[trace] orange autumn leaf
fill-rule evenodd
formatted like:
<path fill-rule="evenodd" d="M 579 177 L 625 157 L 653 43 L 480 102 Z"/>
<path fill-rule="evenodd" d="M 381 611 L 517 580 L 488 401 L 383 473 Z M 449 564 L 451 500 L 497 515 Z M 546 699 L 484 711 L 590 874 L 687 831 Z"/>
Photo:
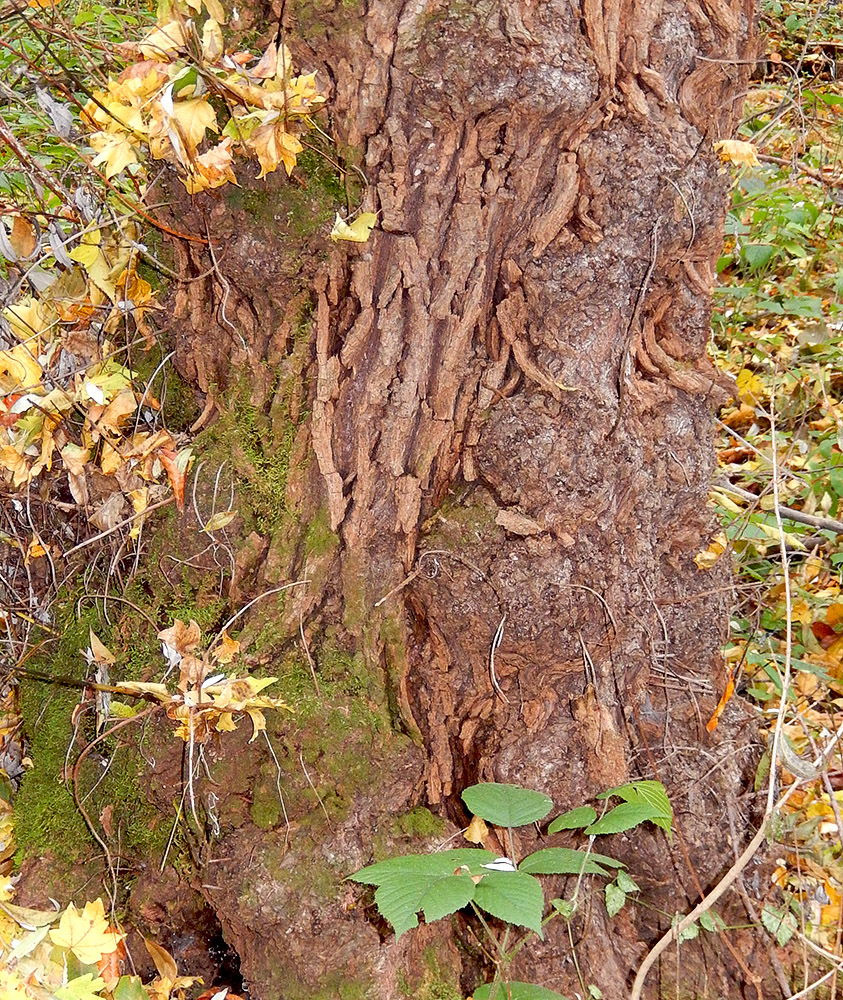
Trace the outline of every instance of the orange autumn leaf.
<path fill-rule="evenodd" d="M 159 448 L 156 454 L 164 468 L 171 483 L 177 506 L 180 511 L 184 511 L 184 496 L 186 476 L 186 468 L 179 461 L 179 454 L 171 449 Z"/>
<path fill-rule="evenodd" d="M 735 687 L 734 675 L 730 674 L 724 691 L 716 707 L 714 712 L 705 727 L 709 733 L 715 729 L 726 705 L 734 693 Z"/>
<path fill-rule="evenodd" d="M 218 663 L 225 664 L 229 664 L 240 651 L 240 642 L 231 638 L 224 629 L 221 640 L 213 652 L 213 657 Z"/>
<path fill-rule="evenodd" d="M 125 945 L 121 941 L 116 949 L 108 954 L 104 954 L 97 963 L 97 970 L 100 977 L 104 980 L 107 991 L 113 992 L 121 976 L 121 966 L 126 957 L 126 952 Z"/>
<path fill-rule="evenodd" d="M 177 618 L 172 626 L 159 632 L 157 638 L 162 642 L 168 645 L 182 656 L 190 653 L 198 647 L 201 639 L 201 629 L 197 622 L 191 618 L 189 625 Z"/>

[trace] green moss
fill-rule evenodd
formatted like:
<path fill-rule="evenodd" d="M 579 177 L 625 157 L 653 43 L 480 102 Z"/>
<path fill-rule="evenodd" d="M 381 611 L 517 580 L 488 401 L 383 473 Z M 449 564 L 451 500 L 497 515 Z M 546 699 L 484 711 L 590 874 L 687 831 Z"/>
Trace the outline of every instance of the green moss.
<path fill-rule="evenodd" d="M 427 808 L 419 806 L 392 820 L 392 832 L 397 836 L 428 838 L 442 835 L 446 828 L 446 822 L 432 813 Z"/>
<path fill-rule="evenodd" d="M 284 844 L 271 844 L 264 849 L 259 858 L 258 864 L 275 882 L 285 886 L 300 898 L 314 899 L 325 905 L 335 900 L 344 877 L 342 873 L 323 860 L 319 854 L 319 843 L 297 833 L 295 843 L 295 855 L 291 854 Z M 266 877 L 259 873 L 258 878 Z"/>
<path fill-rule="evenodd" d="M 495 529 L 495 519 L 498 509 L 494 499 L 483 487 L 469 486 L 456 495 L 448 498 L 424 524 L 422 529 L 425 543 L 430 548 L 441 548 L 453 551 L 463 551 L 468 540 L 475 540 L 480 535 L 486 535 Z"/>
<path fill-rule="evenodd" d="M 335 550 L 339 543 L 338 534 L 331 529 L 330 520 L 330 515 L 327 508 L 323 506 L 309 524 L 305 536 L 305 553 L 317 556 L 324 555 Z"/>
<path fill-rule="evenodd" d="M 284 811 L 280 800 L 276 783 L 270 775 L 263 775 L 256 783 L 253 789 L 250 810 L 252 821 L 260 828 L 266 830 L 279 826 L 284 821 Z"/>
<path fill-rule="evenodd" d="M 136 383 L 142 393 L 146 388 L 144 407 L 149 407 L 155 399 L 159 401 L 166 426 L 172 431 L 187 431 L 198 417 L 201 411 L 197 397 L 193 387 L 183 380 L 170 360 L 161 365 L 165 351 L 157 345 L 154 349 L 147 351 L 135 349 L 130 357 L 130 366 L 136 377 Z M 154 375 L 154 382 L 150 385 L 150 380 Z"/>
<path fill-rule="evenodd" d="M 277 993 L 287 1000 L 364 1000 L 371 995 L 372 984 L 368 979 L 352 980 L 341 971 L 331 971 L 319 980 L 318 986 L 314 988 L 292 976 L 288 968 L 285 968 L 279 977 Z"/>
<path fill-rule="evenodd" d="M 77 741 L 73 743 L 72 715 L 82 696 L 78 689 L 25 680 L 21 685 L 21 715 L 34 766 L 25 772 L 15 803 L 17 840 L 20 858 L 51 852 L 67 866 L 97 847 L 74 801 L 70 779 L 64 781 L 65 769 L 75 761 L 82 745 L 95 738 L 95 716 L 90 710 L 79 717 Z M 113 826 L 120 831 L 122 851 L 146 856 L 163 846 L 167 835 L 154 810 L 148 805 L 142 793 L 145 764 L 138 752 L 115 739 L 106 739 L 89 754 L 80 772 L 80 791 L 84 796 L 96 784 L 86 801 L 86 810 L 94 822 L 106 805 L 113 805 Z M 113 636 L 101 627 L 95 607 L 83 606 L 78 620 L 75 613 L 75 602 L 66 598 L 59 606 L 58 626 L 61 632 L 59 642 L 31 659 L 29 666 L 41 672 L 83 679 L 87 668 L 80 651 L 88 648 L 90 627 L 113 650 Z"/>
<path fill-rule="evenodd" d="M 252 390 L 248 377 L 244 376 L 227 392 L 226 405 L 218 421 L 200 437 L 197 447 L 208 465 L 227 463 L 231 465 L 239 501 L 237 508 L 245 521 L 246 532 L 253 530 L 268 534 L 287 508 L 286 491 L 290 451 L 296 430 L 289 419 L 285 421 L 269 406 L 265 409 L 256 408 L 251 401 Z"/>
<path fill-rule="evenodd" d="M 292 7 L 295 13 L 296 33 L 306 41 L 312 41 L 325 33 L 325 24 L 330 24 L 334 31 L 339 27 L 338 8 L 348 15 L 347 24 L 349 28 L 356 24 L 359 26 L 359 16 L 362 12 L 361 0 L 339 0 L 339 4 L 333 0 L 294 0 Z"/>
<path fill-rule="evenodd" d="M 323 835 L 327 815 L 331 823 L 345 819 L 357 794 L 377 782 L 380 773 L 406 745 L 406 738 L 392 730 L 380 673 L 369 669 L 362 655 L 343 650 L 331 632 L 313 641 L 319 687 L 318 694 L 307 661 L 299 654 L 290 653 L 283 659 L 267 665 L 267 669 L 280 680 L 272 690 L 293 705 L 294 713 L 267 713 L 267 733 L 282 771 L 280 781 L 288 817 L 297 824 L 297 838 L 309 831 Z M 274 760 L 265 764 L 251 791 L 253 820 L 264 828 L 283 826 L 284 821 L 276 786 L 278 776 Z M 215 766 L 213 779 L 225 783 Z"/>
<path fill-rule="evenodd" d="M 255 182 L 253 187 L 228 185 L 224 190 L 224 196 L 230 208 L 245 212 L 265 228 L 272 228 L 275 240 L 280 235 L 300 241 L 307 241 L 331 221 L 338 206 L 345 203 L 345 193 L 342 178 L 333 164 L 334 153 L 306 150 L 299 155 L 296 171 L 292 179 L 287 181 L 283 176 Z M 297 183 L 296 177 L 305 183 Z"/>
<path fill-rule="evenodd" d="M 434 947 L 428 946 L 422 953 L 423 970 L 421 977 L 412 980 L 405 971 L 399 972 L 398 989 L 403 996 L 417 1000 L 462 1000 L 464 995 L 460 987 L 458 974 L 454 969 L 442 966 L 439 955 Z"/>
<path fill-rule="evenodd" d="M 400 728 L 418 742 L 422 742 L 422 735 L 418 729 L 403 691 L 402 681 L 409 668 L 402 621 L 397 617 L 388 614 L 381 622 L 379 633 L 384 646 L 386 663 L 389 676 L 386 690 L 391 717 L 395 726 Z"/>

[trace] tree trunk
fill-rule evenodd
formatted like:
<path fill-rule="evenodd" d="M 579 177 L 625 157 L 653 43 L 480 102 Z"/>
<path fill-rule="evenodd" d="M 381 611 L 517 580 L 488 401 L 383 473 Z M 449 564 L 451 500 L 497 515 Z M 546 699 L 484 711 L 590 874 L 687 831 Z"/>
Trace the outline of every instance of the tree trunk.
<path fill-rule="evenodd" d="M 466 925 L 422 928 L 396 943 L 357 890 L 339 887 L 320 900 L 306 876 L 315 864 L 336 878 L 406 843 L 407 828 L 388 819 L 424 804 L 458 830 L 467 821 L 458 793 L 476 780 L 507 781 L 546 791 L 561 811 L 634 777 L 657 777 L 668 786 L 684 843 L 704 887 L 728 864 L 731 848 L 716 825 L 722 789 L 737 785 L 744 763 L 726 742 L 703 731 L 722 682 L 718 659 L 729 599 L 726 569 L 702 573 L 693 562 L 712 529 L 706 498 L 712 467 L 711 410 L 724 393 L 706 356 L 713 263 L 720 249 L 727 184 L 711 146 L 735 126 L 752 54 L 752 0 L 472 0 L 289 0 L 280 13 L 297 62 L 330 82 L 332 125 L 343 157 L 366 174 L 363 207 L 380 215 L 369 243 L 326 248 L 325 232 L 296 232 L 289 198 L 305 198 L 283 180 L 243 181 L 244 192 L 174 202 L 179 225 L 222 243 L 216 272 L 185 287 L 175 308 L 176 363 L 225 414 L 237 370 L 247 370 L 252 400 L 274 439 L 261 460 L 284 468 L 284 513 L 257 525 L 235 556 L 231 596 L 242 603 L 267 587 L 308 578 L 283 605 L 277 654 L 307 636 L 322 684 L 359 669 L 361 705 L 376 703 L 383 684 L 390 725 L 360 722 L 341 738 L 372 766 L 349 792 L 324 737 L 337 721 L 328 709 L 285 747 L 284 788 L 292 796 L 289 844 L 280 820 L 264 835 L 250 823 L 223 825 L 217 863 L 197 880 L 239 954 L 254 997 L 352 995 L 351 983 L 388 998 L 436 978 L 425 955 L 435 946 L 438 972 L 474 987 L 482 962 Z M 584 978 L 614 999 L 624 996 L 647 946 L 698 892 L 681 851 L 645 829 L 600 849 L 627 860 L 647 903 L 610 924 L 598 896 L 575 921 L 576 953 Z M 566 931 L 554 924 L 544 945 L 522 953 L 521 975 L 562 992 L 581 992 Z M 728 995 L 733 966 L 695 946 L 680 978 L 690 990 L 706 978 Z M 329 784 L 347 806 L 328 823 L 303 779 L 308 758 L 322 799 Z M 230 451 L 246 505 L 256 465 L 236 440 Z M 200 275 L 213 263 L 197 244 L 175 248 L 184 273 Z M 258 635 L 267 615 L 257 604 L 245 634 Z"/>

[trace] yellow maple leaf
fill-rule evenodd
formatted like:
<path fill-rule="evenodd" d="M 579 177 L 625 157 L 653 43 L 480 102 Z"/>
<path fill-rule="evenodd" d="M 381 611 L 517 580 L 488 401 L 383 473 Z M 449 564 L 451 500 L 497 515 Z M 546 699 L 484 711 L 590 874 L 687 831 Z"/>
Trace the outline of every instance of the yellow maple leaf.
<path fill-rule="evenodd" d="M 214 727 L 217 732 L 224 732 L 235 731 L 237 727 L 235 723 L 231 712 L 221 712 Z"/>
<path fill-rule="evenodd" d="M 103 474 L 107 476 L 112 475 L 123 465 L 123 459 L 119 452 L 107 441 L 103 440 L 100 458 L 100 468 Z"/>
<path fill-rule="evenodd" d="M 204 138 L 206 130 L 218 131 L 215 110 L 204 98 L 194 98 L 189 100 L 176 102 L 172 114 L 172 119 L 177 125 L 188 147 L 190 153 L 193 153 Z"/>
<path fill-rule="evenodd" d="M 186 25 L 182 21 L 171 20 L 153 30 L 141 41 L 140 50 L 145 59 L 154 60 L 167 60 L 170 55 L 186 45 L 187 41 Z"/>
<path fill-rule="evenodd" d="M 471 821 L 463 836 L 468 842 L 477 844 L 482 842 L 487 838 L 489 833 L 488 826 L 482 818 L 477 816 L 473 816 Z"/>
<path fill-rule="evenodd" d="M 194 194 L 200 191 L 216 188 L 228 183 L 238 184 L 232 168 L 233 155 L 232 150 L 233 143 L 231 137 L 227 137 L 204 153 L 196 157 L 191 166 L 191 174 L 182 180 L 189 194 Z"/>
<path fill-rule="evenodd" d="M 9 445 L 0 447 L 0 468 L 6 469 L 12 476 L 13 485 L 16 487 L 28 482 L 31 478 L 30 464 L 15 448 Z"/>
<path fill-rule="evenodd" d="M 180 654 L 184 655 L 191 652 L 197 648 L 201 640 L 201 628 L 193 618 L 187 626 L 183 621 L 177 618 L 172 626 L 159 632 L 156 637 L 163 643 L 169 646 Z"/>
<path fill-rule="evenodd" d="M 0 1000 L 30 1000 L 25 988 L 25 984 L 16 971 L 11 971 L 3 968 L 0 972 Z"/>
<path fill-rule="evenodd" d="M 116 99 L 110 99 L 103 102 L 108 116 L 108 122 L 106 127 L 107 131 L 120 132 L 127 130 L 143 133 L 147 131 L 140 108 L 134 104 L 126 104 Z"/>
<path fill-rule="evenodd" d="M 43 372 L 31 349 L 27 344 L 21 343 L 6 351 L 0 351 L 0 390 L 5 394 L 22 390 L 30 390 L 39 386 L 42 382 Z"/>
<path fill-rule="evenodd" d="M 284 121 L 280 117 L 275 121 L 261 126 L 252 132 L 245 144 L 258 158 L 261 168 L 259 179 L 274 171 L 282 161 L 289 176 L 296 165 L 298 154 L 304 149 L 297 138 L 286 130 Z"/>
<path fill-rule="evenodd" d="M 204 23 L 202 34 L 202 54 L 205 61 L 210 63 L 214 63 L 220 58 L 224 47 L 222 31 L 218 22 L 214 18 L 210 18 Z"/>
<path fill-rule="evenodd" d="M 765 387 L 761 378 L 748 369 L 742 368 L 736 378 L 736 387 L 740 400 L 750 405 L 758 405 L 766 395 Z"/>
<path fill-rule="evenodd" d="M 699 570 L 706 570 L 711 568 L 717 561 L 728 546 L 728 539 L 724 532 L 720 531 L 714 537 L 707 548 L 699 553 L 693 559 Z"/>
<path fill-rule="evenodd" d="M 31 296 L 24 296 L 13 305 L 3 310 L 3 316 L 10 325 L 18 339 L 28 341 L 43 332 L 48 324 L 48 318 L 41 303 L 36 300 Z"/>
<path fill-rule="evenodd" d="M 721 161 L 751 167 L 760 165 L 755 148 L 752 143 L 738 140 L 721 140 L 714 143 L 714 149 L 718 154 Z"/>
<path fill-rule="evenodd" d="M 103 410 L 96 423 L 96 429 L 118 436 L 121 432 L 121 426 L 128 416 L 134 413 L 137 408 L 137 403 L 134 392 L 129 386 L 120 389 L 114 397 Z"/>
<path fill-rule="evenodd" d="M 95 263 L 100 255 L 101 233 L 99 229 L 95 229 L 82 234 L 79 245 L 75 247 L 69 252 L 69 256 L 74 260 L 81 264 L 87 269 L 91 268 Z"/>
<path fill-rule="evenodd" d="M 245 710 L 252 722 L 253 726 L 253 733 L 249 741 L 250 744 L 258 738 L 259 733 L 266 730 L 266 721 L 261 709 L 247 708 Z"/>
<path fill-rule="evenodd" d="M 143 60 L 132 64 L 123 70 L 116 81 L 110 80 L 108 86 L 109 92 L 115 100 L 135 106 L 159 90 L 168 78 L 167 69 L 159 63 L 149 60 Z"/>
<path fill-rule="evenodd" d="M 125 133 L 100 132 L 92 133 L 88 140 L 91 146 L 98 154 L 92 161 L 93 166 L 104 165 L 105 178 L 110 179 L 118 174 L 129 165 L 138 162 L 135 149 Z"/>
<path fill-rule="evenodd" d="M 136 513 L 143 513 L 149 505 L 149 487 L 143 487 L 138 489 L 132 490 L 127 494 Z"/>
<path fill-rule="evenodd" d="M 329 237 L 335 242 L 342 240 L 363 243 L 368 241 L 372 229 L 376 223 L 377 217 L 375 213 L 361 213 L 350 225 L 337 213 L 334 225 Z"/>
<path fill-rule="evenodd" d="M 229 664 L 240 651 L 240 642 L 231 638 L 224 629 L 220 643 L 215 648 L 212 655 L 216 661 L 222 664 Z"/>
<path fill-rule="evenodd" d="M 42 557 L 47 554 L 47 550 L 36 536 L 33 536 L 30 542 L 25 555 L 25 565 L 28 565 L 34 559 Z"/>
<path fill-rule="evenodd" d="M 55 945 L 69 950 L 84 964 L 96 964 L 103 956 L 111 953 L 117 949 L 124 936 L 110 929 L 106 920 L 102 901 L 98 899 L 93 902 L 87 902 L 82 913 L 71 903 L 62 915 L 58 928 L 50 930 L 50 938 Z"/>
<path fill-rule="evenodd" d="M 324 99 L 318 94 L 318 90 L 316 84 L 316 72 L 301 75 L 290 80 L 289 84 L 289 88 L 293 95 L 300 102 L 311 102 L 315 100 L 323 101 Z"/>

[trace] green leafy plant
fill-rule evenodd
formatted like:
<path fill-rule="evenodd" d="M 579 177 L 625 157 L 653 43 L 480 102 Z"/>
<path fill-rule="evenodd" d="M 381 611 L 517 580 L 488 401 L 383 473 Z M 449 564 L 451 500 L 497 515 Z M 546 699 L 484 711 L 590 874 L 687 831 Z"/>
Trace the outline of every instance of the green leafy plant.
<path fill-rule="evenodd" d="M 397 857 L 368 866 L 349 877 L 352 881 L 376 887 L 375 902 L 381 915 L 393 926 L 397 937 L 417 926 L 420 911 L 428 924 L 468 907 L 479 920 L 490 946 L 489 952 L 495 964 L 495 980 L 474 991 L 475 1000 L 491 1000 L 499 994 L 510 1000 L 559 1000 L 560 994 L 539 985 L 509 980 L 507 970 L 516 954 L 536 935 L 542 940 L 546 924 L 559 917 L 569 921 L 577 910 L 584 877 L 594 875 L 606 879 L 605 896 L 608 915 L 615 916 L 638 887 L 619 860 L 592 851 L 596 836 L 628 830 L 649 821 L 671 835 L 672 811 L 664 787 L 657 781 L 636 781 L 606 791 L 597 798 L 605 803 L 602 817 L 592 806 L 581 806 L 558 816 L 548 827 L 549 835 L 564 830 L 582 830 L 589 839 L 587 848 L 547 847 L 516 860 L 512 829 L 544 821 L 553 808 L 552 799 L 541 793 L 511 784 L 483 783 L 469 787 L 461 794 L 465 804 L 477 819 L 486 821 L 506 831 L 510 857 L 479 847 Z M 543 886 L 536 875 L 568 875 L 577 879 L 571 899 L 551 898 L 547 916 Z M 502 932 L 496 932 L 487 917 L 498 918 L 505 926 Z M 581 984 L 592 998 L 600 995 L 598 988 Z M 609 810 L 609 799 L 620 798 L 622 802 Z"/>

